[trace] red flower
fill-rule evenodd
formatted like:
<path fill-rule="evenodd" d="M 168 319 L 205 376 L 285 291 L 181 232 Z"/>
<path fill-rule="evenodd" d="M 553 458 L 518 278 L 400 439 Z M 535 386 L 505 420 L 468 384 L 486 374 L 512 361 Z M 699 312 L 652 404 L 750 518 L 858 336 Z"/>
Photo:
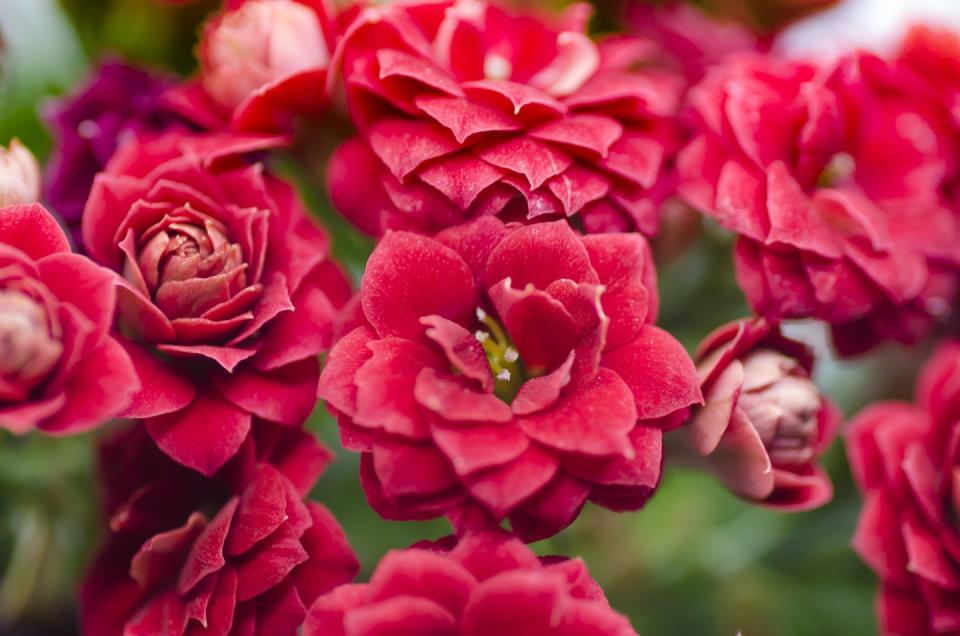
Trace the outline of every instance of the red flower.
<path fill-rule="evenodd" d="M 304 636 L 344 636 L 360 634 L 466 636 L 636 636 L 628 620 L 614 611 L 580 559 L 569 560 L 552 558 L 539 559 L 519 540 L 494 534 L 467 536 L 449 551 L 430 545 L 387 553 L 373 573 L 370 583 L 345 585 L 318 599 L 309 610 Z"/>
<path fill-rule="evenodd" d="M 619 38 L 595 45 L 585 33 L 589 10 L 581 4 L 549 23 L 533 16 L 514 14 L 480 0 L 457 1 L 393 3 L 366 9 L 344 34 L 335 57 L 341 62 L 349 105 L 360 135 L 341 146 L 331 159 L 327 179 L 335 205 L 362 229 L 377 236 L 387 228 L 435 231 L 477 216 L 495 214 L 515 220 L 540 217 L 559 218 L 578 214 L 588 231 L 637 229 L 649 235 L 657 231 L 659 202 L 672 190 L 665 168 L 675 149 L 673 122 L 682 81 L 670 73 L 632 68 L 647 59 L 649 45 L 638 40 Z"/>
<path fill-rule="evenodd" d="M 238 450 L 256 419 L 299 427 L 313 409 L 319 368 L 316 356 L 330 345 L 334 317 L 349 295 L 349 287 L 339 270 L 327 259 L 327 237 L 310 219 L 290 186 L 264 173 L 263 166 L 240 161 L 237 152 L 265 147 L 272 139 L 239 137 L 188 137 L 172 134 L 150 142 L 138 141 L 124 146 L 96 181 L 83 217 L 83 234 L 90 257 L 122 274 L 118 289 L 119 326 L 130 339 L 128 348 L 145 387 L 138 402 L 126 415 L 146 419 L 146 428 L 161 449 L 177 461 L 209 476 Z"/>
<path fill-rule="evenodd" d="M 778 328 L 763 319 L 734 321 L 716 330 L 705 339 L 698 352 L 698 371 L 706 404 L 695 412 L 685 429 L 691 446 L 706 466 L 732 491 L 743 498 L 782 510 L 806 510 L 821 506 L 831 499 L 833 491 L 828 475 L 816 462 L 836 436 L 841 417 L 838 409 L 822 397 L 810 378 L 813 356 L 804 345 L 781 335 Z"/>
<path fill-rule="evenodd" d="M 103 444 L 101 456 L 111 534 L 86 579 L 80 594 L 83 633 L 92 636 L 133 636 L 221 634 L 269 634 L 273 636 L 295 636 L 313 599 L 354 578 L 359 566 L 341 529 L 326 507 L 303 500 L 330 457 L 310 435 L 299 430 L 263 424 L 245 444 L 242 452 L 213 478 L 205 478 L 172 462 L 158 451 L 140 426 L 127 430 Z"/>
<path fill-rule="evenodd" d="M 67 434 L 88 430 L 114 417 L 127 407 L 140 385 L 130 359 L 110 333 L 116 297 L 113 273 L 70 251 L 68 240 L 51 215 L 38 203 L 0 207 L 0 427 L 21 435 L 36 428 L 51 434 Z"/>
<path fill-rule="evenodd" d="M 740 236 L 736 248 L 737 278 L 755 312 L 772 319 L 814 317 L 831 323 L 836 344 L 845 353 L 855 353 L 886 337 L 912 343 L 951 306 L 956 284 L 956 267 L 960 259 L 957 221 L 943 199 L 955 152 L 947 125 L 940 113 L 915 95 L 921 85 L 911 72 L 866 55 L 848 59 L 827 74 L 809 66 L 760 57 L 739 57 L 711 73 L 690 95 L 700 119 L 700 135 L 681 153 L 680 167 L 688 200 Z"/>
<path fill-rule="evenodd" d="M 214 130 L 226 127 L 241 131 L 262 132 L 291 130 L 296 116 L 318 116 L 327 104 L 327 72 L 338 28 L 336 10 L 327 0 L 228 0 L 225 11 L 206 24 L 198 50 L 200 78 L 170 90 L 166 98 L 182 115 L 201 126 Z"/>
<path fill-rule="evenodd" d="M 853 474 L 865 498 L 853 544 L 855 549 L 883 581 L 877 602 L 883 633 L 893 636 L 928 636 L 960 633 L 960 434 L 960 342 L 942 345 L 929 361 L 918 382 L 917 405 L 895 402 L 880 403 L 867 408 L 854 419 L 846 435 L 847 451 Z"/>
<path fill-rule="evenodd" d="M 479 503 L 496 520 L 509 517 L 515 529 L 526 538 L 550 536 L 571 522 L 587 499 L 617 511 L 641 508 L 658 483 L 661 459 L 661 428 L 677 424 L 689 405 L 702 402 L 691 359 L 669 334 L 652 325 L 656 315 L 655 274 L 646 241 L 637 234 L 577 236 L 565 221 L 518 226 L 487 217 L 430 238 L 407 232 L 389 232 L 370 257 L 362 283 L 360 324 L 333 346 L 321 378 L 320 393 L 339 414 L 343 441 L 349 449 L 362 452 L 361 479 L 370 502 L 385 518 L 424 518 L 451 512 L 465 502 Z"/>

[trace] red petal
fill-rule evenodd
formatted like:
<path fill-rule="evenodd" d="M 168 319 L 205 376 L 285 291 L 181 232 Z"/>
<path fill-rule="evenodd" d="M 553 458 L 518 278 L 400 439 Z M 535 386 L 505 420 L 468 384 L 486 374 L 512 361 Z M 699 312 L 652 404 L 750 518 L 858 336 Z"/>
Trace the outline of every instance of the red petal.
<path fill-rule="evenodd" d="M 578 283 L 585 282 L 598 283 L 596 275 L 591 266 L 589 256 L 581 240 L 565 221 L 547 223 L 540 223 L 515 229 L 503 238 L 490 254 L 483 280 L 484 287 L 489 288 L 506 278 L 510 278 L 512 288 L 521 289 L 530 284 L 543 291 L 556 279 L 566 278 Z M 530 254 L 536 254 L 537 258 L 530 258 Z"/>
<path fill-rule="evenodd" d="M 509 422 L 512 418 L 511 407 L 492 394 L 480 392 L 451 376 L 439 373 L 431 368 L 423 368 L 417 376 L 414 391 L 416 401 L 422 406 L 434 412 L 441 417 L 449 421 L 478 422 Z"/>
<path fill-rule="evenodd" d="M 364 314 L 381 336 L 399 336 L 414 339 L 424 332 L 419 318 L 435 314 L 465 325 L 472 319 L 477 301 L 473 277 L 465 262 L 454 252 L 429 238 L 405 232 L 391 232 L 386 235 L 368 260 L 361 290 Z"/>
<path fill-rule="evenodd" d="M 520 423 L 525 433 L 541 443 L 561 451 L 597 455 L 621 455 L 629 458 L 633 456 L 633 448 L 627 435 L 636 424 L 636 409 L 629 387 L 616 373 L 601 368 L 595 377 L 567 393 L 547 411 L 521 418 Z"/>
<path fill-rule="evenodd" d="M 210 476 L 235 454 L 247 437 L 251 424 L 251 415 L 226 401 L 213 391 L 207 391 L 196 395 L 192 403 L 182 410 L 148 419 L 146 425 L 150 435 L 164 453 L 176 461 L 205 475 Z"/>
<path fill-rule="evenodd" d="M 383 119 L 372 126 L 366 136 L 372 150 L 384 163 L 395 177 L 402 181 L 410 174 L 427 161 L 459 151 L 460 146 L 452 137 L 450 133 L 439 126 L 428 122 L 408 119 Z"/>
<path fill-rule="evenodd" d="M 498 517 L 504 516 L 523 501 L 532 496 L 546 485 L 556 474 L 558 467 L 557 458 L 535 446 L 531 445 L 523 454 L 510 462 L 499 467 L 478 473 L 467 478 L 466 485 L 471 495 L 488 507 Z"/>
<path fill-rule="evenodd" d="M 486 468 L 503 465 L 515 459 L 525 452 L 529 446 L 529 438 L 516 426 L 481 426 L 475 425 L 463 426 L 449 425 L 437 423 L 433 425 L 432 434 L 433 440 L 450 462 L 458 475 L 464 476 Z"/>
<path fill-rule="evenodd" d="M 355 414 L 357 401 L 356 372 L 372 357 L 372 352 L 366 345 L 377 336 L 369 327 L 363 326 L 351 331 L 337 342 L 330 352 L 319 380 L 318 396 L 328 402 L 339 411 L 351 416 Z"/>
<path fill-rule="evenodd" d="M 140 379 L 141 389 L 132 397 L 130 405 L 122 414 L 124 418 L 150 418 L 184 409 L 193 401 L 196 391 L 191 378 L 179 374 L 173 368 L 138 345 L 125 340 L 119 340 L 130 358 Z"/>
<path fill-rule="evenodd" d="M 4 243 L 20 250 L 35 260 L 57 253 L 66 253 L 71 251 L 68 239 L 52 215 L 39 203 L 9 205 L 0 210 L 0 235 Z"/>
<path fill-rule="evenodd" d="M 296 536 L 292 532 L 288 525 L 281 525 L 273 534 L 258 543 L 240 559 L 236 563 L 238 578 L 237 600 L 241 602 L 251 599 L 284 581 L 292 570 L 308 559 L 308 555 Z"/>
<path fill-rule="evenodd" d="M 635 397 L 638 418 L 642 420 L 663 417 L 694 404 L 702 404 L 703 400 L 693 361 L 680 344 L 671 335 L 655 326 L 646 326 L 635 340 L 617 349 L 604 354 L 601 365 L 614 371 L 623 378 Z"/>
<path fill-rule="evenodd" d="M 539 188 L 545 181 L 562 173 L 571 165 L 572 159 L 564 153 L 524 135 L 520 135 L 499 143 L 476 150 L 477 154 L 484 160 L 496 166 L 524 176 L 531 189 Z"/>
<path fill-rule="evenodd" d="M 420 179 L 440 191 L 455 205 L 461 209 L 467 209 L 482 191 L 503 177 L 507 172 L 479 158 L 468 149 L 432 163 L 421 169 L 418 174 Z"/>
<path fill-rule="evenodd" d="M 237 499 L 233 498 L 226 503 L 206 527 L 194 543 L 179 576 L 176 589 L 179 594 L 185 595 L 204 579 L 208 575 L 220 570 L 226 563 L 223 553 L 223 548 L 237 505 Z"/>
<path fill-rule="evenodd" d="M 298 426 L 308 418 L 317 402 L 316 389 L 319 376 L 319 361 L 315 358 L 309 358 L 263 373 L 248 368 L 229 374 L 220 373 L 214 374 L 212 379 L 224 397 L 243 410 L 270 421 L 288 425 Z"/>
<path fill-rule="evenodd" d="M 433 315 L 421 318 L 420 322 L 428 327 L 426 331 L 426 336 L 440 345 L 451 365 L 458 371 L 480 383 L 482 389 L 487 392 L 492 392 L 494 388 L 494 381 L 487 358 L 480 343 L 473 334 L 460 325 L 440 316 Z"/>

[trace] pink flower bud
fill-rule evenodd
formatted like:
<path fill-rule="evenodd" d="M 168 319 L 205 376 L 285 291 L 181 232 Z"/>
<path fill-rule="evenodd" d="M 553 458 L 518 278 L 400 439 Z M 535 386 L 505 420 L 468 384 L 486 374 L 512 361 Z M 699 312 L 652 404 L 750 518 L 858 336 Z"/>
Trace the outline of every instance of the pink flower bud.
<path fill-rule="evenodd" d="M 756 430 L 769 454 L 773 465 L 801 466 L 813 460 L 818 423 L 818 413 L 822 404 L 818 390 L 796 360 L 774 350 L 760 349 L 743 358 L 744 382 L 738 404 Z"/>
<path fill-rule="evenodd" d="M 0 207 L 10 205 L 36 202 L 40 199 L 41 176 L 39 164 L 30 151 L 16 139 L 12 139 L 7 149 L 0 146 Z"/>
<path fill-rule="evenodd" d="M 329 63 L 330 53 L 318 14 L 308 7 L 293 0 L 250 0 L 235 10 L 226 13 L 209 27 L 202 44 L 201 56 L 203 88 L 218 102 L 229 109 L 236 108 L 255 92 L 270 84 L 307 70 L 326 67 Z"/>

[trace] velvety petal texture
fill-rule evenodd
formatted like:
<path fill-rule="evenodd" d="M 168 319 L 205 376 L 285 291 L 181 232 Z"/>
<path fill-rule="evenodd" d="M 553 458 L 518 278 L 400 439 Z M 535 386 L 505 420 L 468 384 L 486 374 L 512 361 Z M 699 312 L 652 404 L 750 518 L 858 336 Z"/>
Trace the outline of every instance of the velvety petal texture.
<path fill-rule="evenodd" d="M 178 465 L 162 454 L 139 424 L 107 438 L 101 448 L 101 465 L 110 530 L 103 548 L 87 576 L 80 595 L 83 634 L 94 636 L 229 634 L 263 634 L 295 636 L 313 599 L 354 578 L 359 566 L 340 526 L 323 505 L 301 501 L 329 460 L 329 454 L 308 434 L 289 428 L 262 423 L 246 441 L 240 453 L 210 479 Z"/>
<path fill-rule="evenodd" d="M 33 203 L 0 207 L 0 427 L 20 435 L 36 430 L 59 435 L 82 432 L 107 422 L 129 407 L 141 385 L 131 359 L 111 331 L 116 300 L 115 274 L 82 256 L 70 252 L 68 239 L 55 219 L 41 205 Z"/>
<path fill-rule="evenodd" d="M 948 315 L 956 294 L 960 231 L 954 206 L 956 139 L 950 112 L 928 96 L 923 74 L 898 61 L 857 54 L 824 68 L 769 56 L 735 55 L 713 70 L 689 93 L 697 118 L 697 133 L 678 158 L 682 193 L 690 203 L 738 235 L 735 257 L 738 282 L 755 312 L 772 320 L 813 317 L 831 324 L 835 344 L 842 354 L 853 355 L 889 338 L 912 344 Z"/>
<path fill-rule="evenodd" d="M 496 4 L 473 0 L 451 0 L 444 2 L 410 2 L 368 6 L 361 11 L 342 36 L 334 57 L 358 134 L 332 155 L 327 173 L 330 192 L 338 209 L 366 232 L 380 237 L 388 228 L 434 232 L 482 215 L 496 215 L 509 220 L 578 217 L 590 232 L 636 230 L 652 236 L 659 227 L 659 206 L 673 184 L 672 161 L 679 144 L 676 118 L 683 81 L 673 70 L 649 68 L 644 51 L 592 42 L 586 34 L 588 10 L 578 5 L 553 18 L 515 13 Z M 355 196 L 358 172 L 369 186 L 362 197 Z"/>
<path fill-rule="evenodd" d="M 255 422 L 266 421 L 295 427 L 301 425 L 313 409 L 319 368 L 316 357 L 330 346 L 338 313 L 351 295 L 344 275 L 328 259 L 328 238 L 311 220 L 291 186 L 266 173 L 262 165 L 249 161 L 247 153 L 274 147 L 285 140 L 277 136 L 185 135 L 174 132 L 152 139 L 135 139 L 117 151 L 106 171 L 98 175 L 83 218 L 83 235 L 90 256 L 116 272 L 117 321 L 144 387 L 127 416 L 146 419 L 146 429 L 162 450 L 175 460 L 206 475 L 212 475 L 240 449 Z"/>
<path fill-rule="evenodd" d="M 320 395 L 338 415 L 345 446 L 363 454 L 362 482 L 371 505 L 387 518 L 414 519 L 449 514 L 457 526 L 463 518 L 493 526 L 508 517 L 524 540 L 548 537 L 572 522 L 587 499 L 614 509 L 640 508 L 658 485 L 661 461 L 660 431 L 703 401 L 692 360 L 671 336 L 653 325 L 657 303 L 651 252 L 641 235 L 603 234 L 580 236 L 565 221 L 518 224 L 487 217 L 441 232 L 434 238 L 403 231 L 388 231 L 369 259 L 361 286 L 362 320 L 332 348 L 320 379 Z"/>
<path fill-rule="evenodd" d="M 739 320 L 720 327 L 706 338 L 697 352 L 698 372 L 706 404 L 693 411 L 690 419 L 678 433 L 698 465 L 711 472 L 734 493 L 749 501 L 783 511 L 802 511 L 819 507 L 829 502 L 834 492 L 827 473 L 816 463 L 839 432 L 840 411 L 823 396 L 811 380 L 813 354 L 801 343 L 784 337 L 777 326 L 762 318 Z"/>
<path fill-rule="evenodd" d="M 853 542 L 854 549 L 882 581 L 878 599 L 878 611 L 882 632 L 890 636 L 909 633 L 919 636 L 953 635 L 960 631 L 960 537 L 960 451 L 960 344 L 952 340 L 941 345 L 933 354 L 918 379 L 916 403 L 888 402 L 874 404 L 857 415 L 846 432 L 846 447 L 853 475 L 865 498 Z"/>
<path fill-rule="evenodd" d="M 381 634 L 385 636 L 518 636 L 528 634 L 547 636 L 636 636 L 629 621 L 610 607 L 602 591 L 590 576 L 582 561 L 553 558 L 538 559 L 521 541 L 502 533 L 491 532 L 466 536 L 450 549 L 441 542 L 420 544 L 412 548 L 388 553 L 374 571 L 369 583 L 342 586 L 315 601 L 304 624 L 304 636 L 345 636 L 359 634 Z"/>

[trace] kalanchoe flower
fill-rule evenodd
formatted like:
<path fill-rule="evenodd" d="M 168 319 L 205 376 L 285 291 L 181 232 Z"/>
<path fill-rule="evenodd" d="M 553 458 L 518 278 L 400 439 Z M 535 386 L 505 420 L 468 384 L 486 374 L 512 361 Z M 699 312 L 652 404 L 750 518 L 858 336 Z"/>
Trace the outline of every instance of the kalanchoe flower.
<path fill-rule="evenodd" d="M 806 510 L 826 504 L 833 497 L 829 476 L 816 462 L 835 437 L 841 420 L 839 410 L 823 397 L 810 379 L 813 356 L 804 345 L 781 335 L 778 328 L 763 319 L 744 319 L 723 326 L 707 337 L 698 350 L 698 371 L 706 404 L 695 412 L 684 430 L 690 446 L 706 468 L 715 474 L 734 493 L 748 500 L 782 510 Z"/>
<path fill-rule="evenodd" d="M 354 578 L 359 566 L 339 525 L 327 509 L 317 503 L 302 501 L 330 457 L 309 434 L 292 428 L 261 423 L 237 456 L 212 478 L 205 478 L 171 461 L 159 451 L 139 425 L 107 439 L 100 453 L 110 531 L 103 549 L 86 578 L 80 595 L 83 633 L 90 636 L 136 636 L 214 634 L 262 634 L 294 636 L 314 598 Z"/>
<path fill-rule="evenodd" d="M 514 529 L 527 539 L 549 536 L 572 522 L 587 499 L 616 511 L 641 508 L 660 480 L 661 430 L 677 424 L 690 405 L 702 402 L 692 361 L 672 336 L 654 326 L 657 304 L 654 268 L 645 239 L 636 234 L 578 235 L 563 221 L 521 226 L 486 217 L 429 238 L 409 232 L 388 232 L 369 259 L 362 284 L 359 323 L 332 348 L 320 380 L 320 394 L 339 414 L 343 441 L 349 449 L 362 452 L 361 478 L 370 503 L 386 518 L 410 519 L 452 514 L 455 519 L 477 519 L 477 514 L 460 515 L 461 506 L 481 506 L 493 522 L 509 516 Z"/>
<path fill-rule="evenodd" d="M 958 224 L 944 197 L 953 171 L 955 149 L 947 121 L 919 95 L 922 85 L 912 72 L 866 55 L 848 59 L 828 73 L 810 66 L 755 56 L 736 58 L 711 73 L 690 95 L 700 118 L 700 134 L 680 155 L 683 191 L 690 202 L 739 235 L 736 251 L 737 279 L 755 312 L 772 319 L 814 317 L 832 324 L 835 342 L 842 353 L 853 354 L 885 338 L 914 342 L 951 307 L 955 293 L 958 258 Z"/>
<path fill-rule="evenodd" d="M 893 402 L 875 404 L 857 415 L 846 434 L 846 446 L 854 478 L 864 495 L 864 504 L 853 543 L 854 548 L 883 581 L 878 596 L 878 611 L 883 634 L 921 636 L 960 634 L 960 456 L 960 344 L 952 342 L 942 345 L 924 368 L 918 383 L 916 404 Z"/>
<path fill-rule="evenodd" d="M 129 357 L 110 333 L 115 303 L 114 274 L 79 255 L 70 253 L 68 239 L 51 215 L 39 204 L 0 207 L 0 427 L 21 435 L 34 429 L 55 434 L 68 434 L 90 429 L 118 415 L 127 406 L 140 386 Z"/>
<path fill-rule="evenodd" d="M 138 133 L 162 131 L 180 120 L 159 98 L 171 83 L 168 78 L 109 59 L 98 67 L 87 82 L 76 92 L 56 102 L 44 113 L 54 137 L 55 147 L 46 172 L 45 199 L 72 230 L 75 245 L 82 247 L 79 233 L 80 219 L 95 176 L 104 168 L 118 146 Z"/>
<path fill-rule="evenodd" d="M 338 31 L 336 10 L 328 0 L 229 0 L 224 11 L 206 24 L 198 50 L 200 74 L 198 79 L 172 89 L 166 96 L 167 101 L 187 118 L 204 128 L 216 130 L 227 127 L 242 131 L 263 132 L 291 130 L 296 115 L 318 115 L 327 104 L 327 75 L 335 37 Z"/>
<path fill-rule="evenodd" d="M 0 207 L 37 202 L 40 198 L 41 178 L 40 167 L 36 159 L 30 151 L 16 139 L 12 139 L 7 149 L 0 146 Z"/>
<path fill-rule="evenodd" d="M 362 229 L 377 236 L 387 228 L 435 231 L 481 215 L 497 214 L 510 220 L 575 216 L 590 231 L 637 229 L 649 235 L 657 231 L 659 203 L 672 189 L 669 169 L 676 142 L 673 122 L 682 81 L 671 73 L 633 68 L 648 59 L 648 43 L 621 38 L 595 44 L 585 34 L 589 9 L 578 4 L 556 19 L 514 14 L 481 0 L 461 0 L 446 2 L 401 2 L 366 8 L 343 36 L 336 57 L 342 70 L 351 114 L 360 135 L 344 143 L 331 158 L 327 178 L 336 207 Z"/>
<path fill-rule="evenodd" d="M 519 540 L 495 532 L 463 537 L 453 548 L 444 549 L 443 542 L 389 552 L 374 571 L 370 583 L 345 585 L 318 599 L 311 608 L 304 629 L 304 636 L 350 636 L 358 634 L 464 636 L 636 636 L 629 621 L 610 607 L 602 591 L 580 559 L 539 558 Z"/>
<path fill-rule="evenodd" d="M 174 133 L 151 141 L 137 140 L 123 147 L 97 178 L 83 220 L 83 236 L 90 256 L 122 275 L 118 286 L 119 325 L 144 384 L 142 399 L 126 416 L 146 419 L 146 428 L 159 446 L 174 459 L 205 474 L 212 474 L 238 450 L 256 419 L 299 427 L 313 409 L 319 368 L 316 356 L 330 345 L 334 317 L 351 292 L 344 277 L 328 258 L 328 237 L 311 220 L 291 187 L 238 156 L 243 151 L 260 149 L 282 142 L 274 138 L 218 136 L 189 137 Z"/>

